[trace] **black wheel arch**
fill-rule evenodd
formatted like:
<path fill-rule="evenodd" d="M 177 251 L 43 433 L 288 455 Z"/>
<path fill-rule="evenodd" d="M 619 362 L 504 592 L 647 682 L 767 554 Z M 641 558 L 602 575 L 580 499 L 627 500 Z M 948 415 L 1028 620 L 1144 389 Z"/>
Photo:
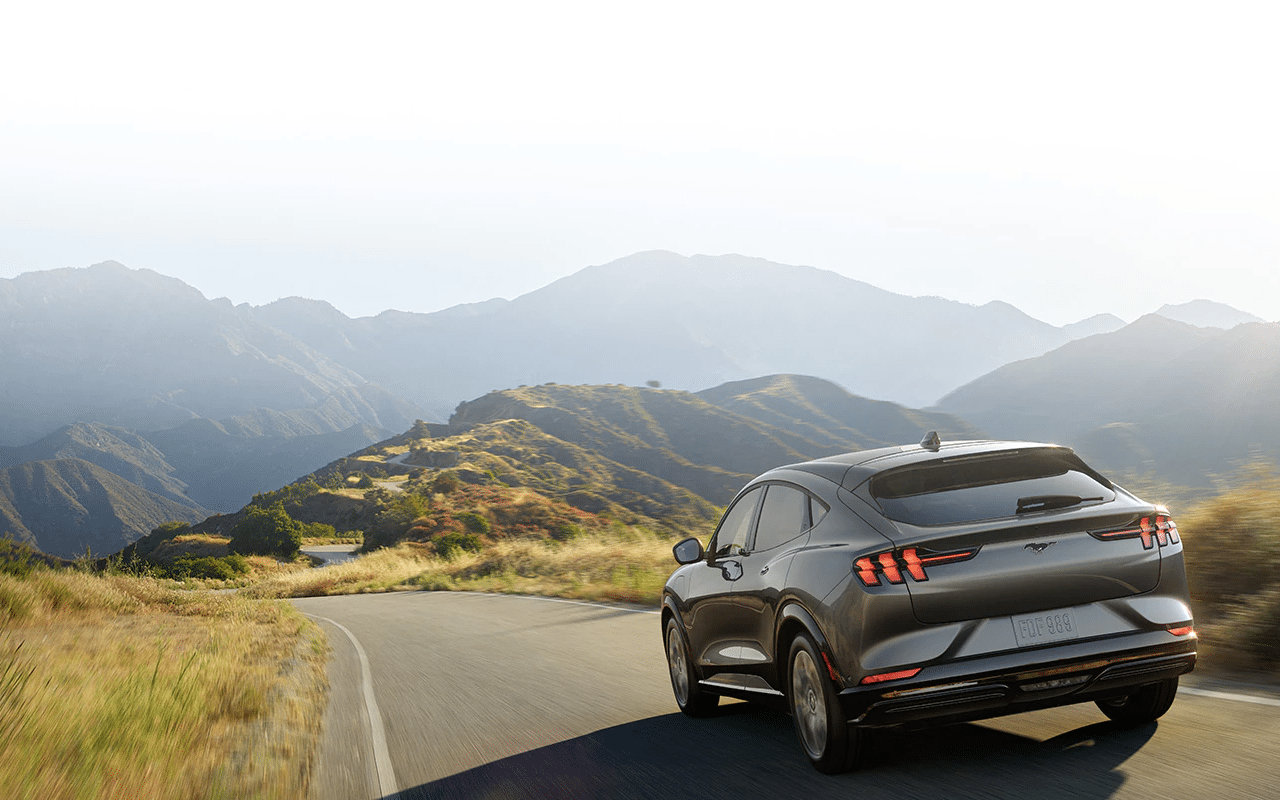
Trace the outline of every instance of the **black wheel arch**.
<path fill-rule="evenodd" d="M 807 633 L 828 663 L 823 665 L 830 667 L 830 671 L 838 675 L 842 674 L 836 662 L 829 643 L 816 619 L 799 601 L 793 600 L 781 606 L 776 618 L 774 644 L 774 664 L 778 671 L 776 685 L 782 687 L 785 683 L 785 674 L 792 641 L 801 632 Z M 838 688 L 844 688 L 842 679 L 836 681 Z"/>

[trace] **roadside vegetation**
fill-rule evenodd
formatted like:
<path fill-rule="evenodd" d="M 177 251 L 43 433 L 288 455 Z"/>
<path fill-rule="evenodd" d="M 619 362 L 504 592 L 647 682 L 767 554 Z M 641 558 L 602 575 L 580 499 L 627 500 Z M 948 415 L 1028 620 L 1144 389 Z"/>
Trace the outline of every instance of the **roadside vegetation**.
<path fill-rule="evenodd" d="M 1267 670 L 1271 676 L 1280 664 L 1280 478 L 1268 467 L 1254 464 L 1239 475 L 1220 494 L 1197 504 L 1176 518 L 1184 543 L 1193 608 L 1207 661 L 1224 668 L 1242 670 Z"/>
<path fill-rule="evenodd" d="M 0 785 L 6 798 L 164 797 L 169 798 L 305 798 L 323 709 L 327 647 L 318 628 L 286 603 L 254 601 L 238 595 L 183 591 L 164 579 L 76 568 L 50 569 L 9 544 L 0 566 Z"/>
<path fill-rule="evenodd" d="M 432 545 L 413 542 L 379 550 L 348 562 L 318 569 L 277 575 L 250 586 L 244 592 L 255 597 L 292 597 L 404 590 L 453 590 L 532 594 L 592 600 L 658 604 L 664 581 L 674 567 L 671 551 L 674 541 L 668 534 L 625 528 L 567 541 L 532 539 L 509 539 L 476 549 L 446 548 L 438 552 Z"/>

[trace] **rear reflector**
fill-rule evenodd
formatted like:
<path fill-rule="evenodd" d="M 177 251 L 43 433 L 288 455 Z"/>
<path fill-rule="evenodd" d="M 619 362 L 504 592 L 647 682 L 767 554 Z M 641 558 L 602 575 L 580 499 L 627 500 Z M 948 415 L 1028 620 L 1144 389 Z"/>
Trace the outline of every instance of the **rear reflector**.
<path fill-rule="evenodd" d="M 865 676 L 860 682 L 863 685 L 868 685 L 914 677 L 921 671 L 921 667 L 912 669 L 898 671 Z"/>
<path fill-rule="evenodd" d="M 833 682 L 840 684 L 841 680 L 830 660 L 826 652 L 822 652 L 822 656 L 828 671 L 829 676 Z"/>
<path fill-rule="evenodd" d="M 1175 636 L 1185 636 L 1193 633 L 1193 626 L 1187 625 L 1188 626 L 1171 627 L 1167 629 L 1169 633 Z"/>

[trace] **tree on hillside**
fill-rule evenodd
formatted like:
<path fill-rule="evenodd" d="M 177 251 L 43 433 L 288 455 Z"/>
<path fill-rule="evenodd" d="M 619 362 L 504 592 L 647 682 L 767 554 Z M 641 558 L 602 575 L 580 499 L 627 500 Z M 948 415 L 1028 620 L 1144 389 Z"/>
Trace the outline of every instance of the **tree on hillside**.
<path fill-rule="evenodd" d="M 646 386 L 656 389 L 661 388 L 662 383 L 658 380 L 651 379 L 651 380 L 646 381 Z"/>
<path fill-rule="evenodd" d="M 247 506 L 245 518 L 232 529 L 228 548 L 232 553 L 270 555 L 291 558 L 299 555 L 302 538 L 302 525 L 287 515 L 282 502 L 278 501 L 267 508 Z"/>

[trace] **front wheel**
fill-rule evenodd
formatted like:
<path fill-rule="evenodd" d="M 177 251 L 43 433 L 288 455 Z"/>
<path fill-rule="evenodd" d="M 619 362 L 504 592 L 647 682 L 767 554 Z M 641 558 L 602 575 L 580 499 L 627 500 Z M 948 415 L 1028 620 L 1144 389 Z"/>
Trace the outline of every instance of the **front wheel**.
<path fill-rule="evenodd" d="M 683 636 L 676 621 L 672 618 L 668 620 L 665 633 L 667 657 L 672 687 L 677 704 L 681 711 L 690 717 L 702 717 L 711 714 L 719 704 L 719 696 L 708 693 L 698 684 Z"/>
<path fill-rule="evenodd" d="M 1099 709 L 1111 719 L 1124 725 L 1138 725 L 1153 721 L 1163 715 L 1171 706 L 1176 696 L 1179 678 L 1175 677 L 1144 686 L 1127 696 L 1095 701 Z"/>
<path fill-rule="evenodd" d="M 836 774 L 852 769 L 859 754 L 862 734 L 858 728 L 849 725 L 840 705 L 834 684 L 819 665 L 824 663 L 818 649 L 807 634 L 799 634 L 791 645 L 789 659 L 789 702 L 798 737 L 807 756 L 814 767 L 825 774 Z"/>

